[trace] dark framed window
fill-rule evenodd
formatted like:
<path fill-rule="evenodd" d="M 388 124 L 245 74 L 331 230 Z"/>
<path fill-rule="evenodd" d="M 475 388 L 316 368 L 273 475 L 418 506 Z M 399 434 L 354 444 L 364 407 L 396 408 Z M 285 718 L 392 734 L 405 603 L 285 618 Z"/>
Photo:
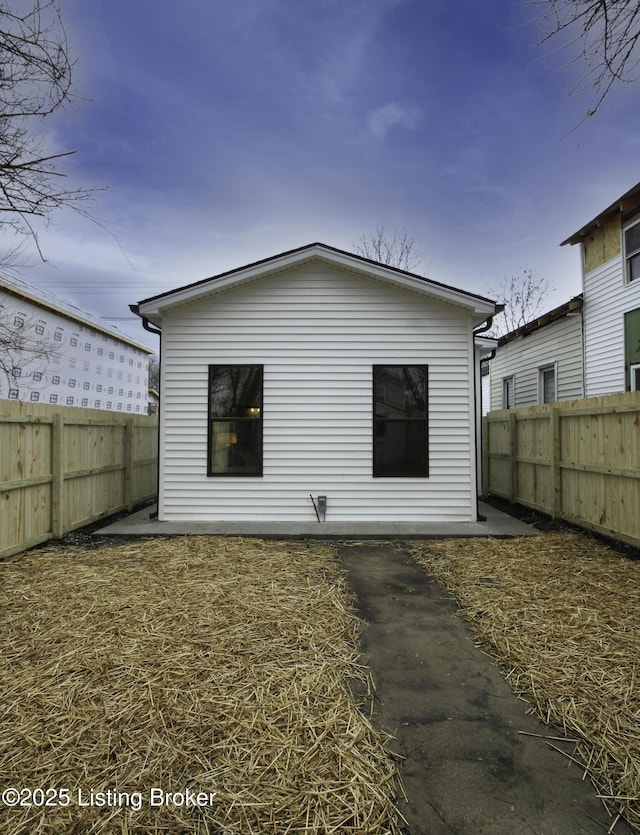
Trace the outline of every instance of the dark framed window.
<path fill-rule="evenodd" d="M 514 407 L 515 403 L 515 383 L 513 375 L 506 377 L 502 379 L 503 386 L 503 398 L 502 409 L 510 409 Z"/>
<path fill-rule="evenodd" d="M 208 459 L 208 476 L 261 476 L 263 469 L 263 365 L 209 365 Z"/>
<path fill-rule="evenodd" d="M 626 279 L 628 282 L 640 278 L 640 220 L 636 220 L 624 230 L 624 253 L 626 265 Z"/>
<path fill-rule="evenodd" d="M 428 366 L 381 365 L 373 367 L 374 432 L 373 447 L 373 477 L 427 477 L 429 473 L 428 434 Z"/>

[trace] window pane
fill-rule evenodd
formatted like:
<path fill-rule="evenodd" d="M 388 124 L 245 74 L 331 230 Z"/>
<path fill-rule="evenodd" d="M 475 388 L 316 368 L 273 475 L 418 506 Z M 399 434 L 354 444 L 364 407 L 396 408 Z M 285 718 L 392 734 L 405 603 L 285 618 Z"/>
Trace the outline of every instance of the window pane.
<path fill-rule="evenodd" d="M 555 385 L 555 369 L 551 368 L 541 371 L 542 375 L 543 403 L 549 403 L 554 402 L 556 398 Z"/>
<path fill-rule="evenodd" d="M 262 399 L 262 366 L 210 366 L 210 405 L 212 418 L 223 417 L 238 417 L 259 419 L 261 415 Z"/>
<path fill-rule="evenodd" d="M 503 379 L 503 409 L 511 409 L 514 405 L 514 382 L 512 377 Z"/>
<path fill-rule="evenodd" d="M 231 421 L 221 420 L 213 420 L 211 424 L 210 451 L 210 473 L 215 474 L 225 474 L 260 475 L 262 471 L 262 426 L 260 421 L 248 420 Z"/>
<path fill-rule="evenodd" d="M 625 230 L 624 236 L 625 240 L 625 252 L 628 254 L 635 252 L 640 249 L 640 223 L 637 223 Z"/>
<path fill-rule="evenodd" d="M 424 477 L 428 474 L 427 447 L 427 434 L 425 421 L 389 420 L 375 420 L 375 459 L 374 476 Z"/>
<path fill-rule="evenodd" d="M 635 280 L 640 278 L 640 253 L 628 259 L 629 267 L 629 280 Z"/>
<path fill-rule="evenodd" d="M 403 418 L 424 418 L 426 414 L 426 368 L 417 366 L 374 366 L 374 389 L 375 411 L 376 417 Z"/>

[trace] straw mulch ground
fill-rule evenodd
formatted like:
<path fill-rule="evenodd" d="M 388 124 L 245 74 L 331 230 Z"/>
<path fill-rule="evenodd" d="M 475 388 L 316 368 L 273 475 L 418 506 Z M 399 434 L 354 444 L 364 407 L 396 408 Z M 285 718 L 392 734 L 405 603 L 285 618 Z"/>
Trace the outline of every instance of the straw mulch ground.
<path fill-rule="evenodd" d="M 395 768 L 381 737 L 357 708 L 347 681 L 367 680 L 358 665 L 358 625 L 334 552 L 327 546 L 188 536 L 97 547 L 44 548 L 0 563 L 0 688 L 0 770 L 4 785 L 23 790 L 45 789 L 45 794 L 31 794 L 32 806 L 0 807 L 0 832 L 21 835 L 112 833 L 163 833 L 229 835 L 257 833 L 394 833 L 400 831 L 393 805 Z M 176 794 L 166 801 L 150 805 L 153 788 Z M 69 800 L 54 791 L 69 789 Z"/>
<path fill-rule="evenodd" d="M 628 559 L 583 534 L 545 534 L 509 540 L 455 540 L 412 544 L 412 554 L 428 573 L 440 579 L 454 592 L 478 639 L 495 654 L 512 688 L 528 700 L 543 719 L 562 728 L 566 737 L 577 742 L 572 756 L 582 764 L 614 817 L 620 814 L 640 833 L 640 561 Z"/>

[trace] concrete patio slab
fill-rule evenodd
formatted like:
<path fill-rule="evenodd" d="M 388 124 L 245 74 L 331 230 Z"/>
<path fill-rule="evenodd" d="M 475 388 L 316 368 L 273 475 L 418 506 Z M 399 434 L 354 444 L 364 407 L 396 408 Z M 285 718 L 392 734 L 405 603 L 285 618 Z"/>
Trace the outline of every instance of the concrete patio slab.
<path fill-rule="evenodd" d="M 410 539 L 456 537 L 493 537 L 502 538 L 518 536 L 537 535 L 536 529 L 488 505 L 481 502 L 478 510 L 487 521 L 430 523 L 412 522 L 312 522 L 303 524 L 282 522 L 160 522 L 155 517 L 156 506 L 147 507 L 93 532 L 97 535 L 147 536 L 152 535 L 198 535 L 247 536 L 263 538 L 302 539 L 314 538 L 327 539 Z"/>

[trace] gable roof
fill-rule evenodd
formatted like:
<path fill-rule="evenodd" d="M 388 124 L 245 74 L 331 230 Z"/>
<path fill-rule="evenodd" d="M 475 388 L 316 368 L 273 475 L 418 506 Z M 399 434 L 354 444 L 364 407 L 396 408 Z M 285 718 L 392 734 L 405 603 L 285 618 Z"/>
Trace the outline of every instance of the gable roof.
<path fill-rule="evenodd" d="M 130 307 L 133 312 L 156 325 L 160 325 L 163 314 L 170 309 L 233 287 L 258 280 L 264 277 L 314 261 L 319 261 L 340 268 L 346 269 L 380 281 L 422 293 L 435 299 L 469 309 L 477 323 L 483 322 L 496 311 L 496 303 L 490 299 L 461 290 L 394 267 L 384 265 L 375 261 L 320 243 L 312 243 L 182 287 L 147 298 Z"/>
<path fill-rule="evenodd" d="M 623 221 L 627 219 L 640 210 L 640 183 L 638 183 L 575 233 L 561 243 L 561 246 L 579 243 L 587 237 L 596 229 L 617 215 L 621 216 Z"/>
<path fill-rule="evenodd" d="M 17 298 L 31 302 L 42 308 L 53 312 L 82 325 L 98 331 L 149 354 L 154 352 L 148 348 L 137 342 L 114 326 L 94 315 L 77 307 L 68 301 L 59 298 L 48 290 L 32 284 L 19 277 L 12 277 L 0 276 L 0 289 Z"/>
<path fill-rule="evenodd" d="M 532 320 L 526 324 L 500 337 L 497 343 L 499 348 L 519 337 L 524 337 L 571 314 L 582 310 L 583 304 L 583 295 L 579 294 L 563 304 Z"/>

